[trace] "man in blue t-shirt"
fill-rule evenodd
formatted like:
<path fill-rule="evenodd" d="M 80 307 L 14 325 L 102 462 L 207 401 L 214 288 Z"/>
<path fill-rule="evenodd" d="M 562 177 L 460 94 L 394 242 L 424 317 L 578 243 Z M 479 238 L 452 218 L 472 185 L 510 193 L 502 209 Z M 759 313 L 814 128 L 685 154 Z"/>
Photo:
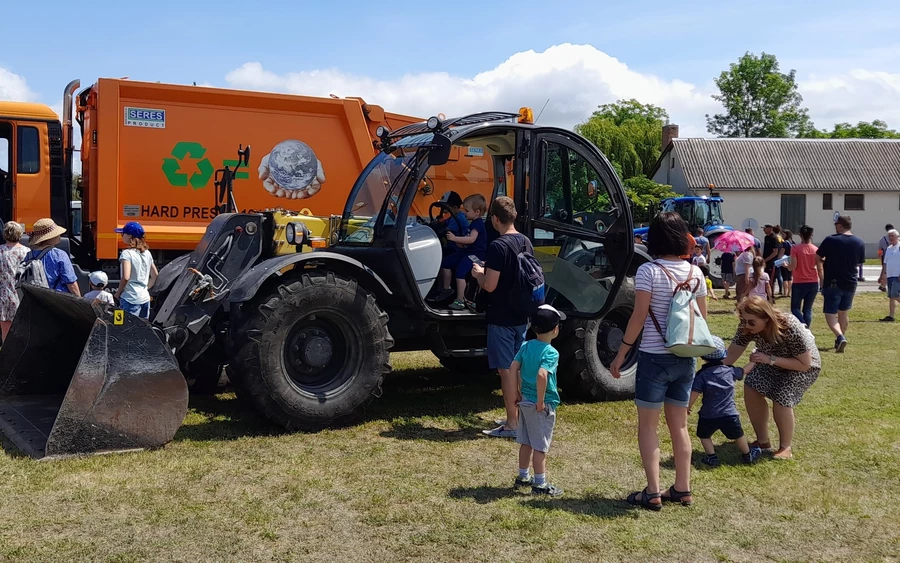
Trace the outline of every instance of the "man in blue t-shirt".
<path fill-rule="evenodd" d="M 852 223 L 849 216 L 839 216 L 835 223 L 836 233 L 825 238 L 819 246 L 817 254 L 823 265 L 824 274 L 820 284 L 823 290 L 824 311 L 827 323 L 836 336 L 835 349 L 838 353 L 843 353 L 848 343 L 846 337 L 849 321 L 849 314 L 857 287 L 858 265 L 865 261 L 865 242 L 851 232 Z"/>
<path fill-rule="evenodd" d="M 703 228 L 697 228 L 694 232 L 694 237 L 696 246 L 700 246 L 701 250 L 701 255 L 705 258 L 707 265 L 710 261 L 710 243 L 708 238 L 703 235 Z"/>

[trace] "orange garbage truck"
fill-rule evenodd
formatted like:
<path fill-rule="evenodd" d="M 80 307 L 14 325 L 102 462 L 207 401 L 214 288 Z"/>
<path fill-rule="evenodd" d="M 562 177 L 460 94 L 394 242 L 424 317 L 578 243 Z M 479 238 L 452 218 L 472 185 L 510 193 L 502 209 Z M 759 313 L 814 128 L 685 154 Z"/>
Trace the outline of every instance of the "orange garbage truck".
<path fill-rule="evenodd" d="M 83 270 L 105 268 L 113 279 L 118 277 L 119 236 L 113 231 L 132 219 L 142 223 L 157 262 L 163 264 L 194 249 L 217 212 L 217 171 L 238 166 L 238 147 L 252 145 L 253 152 L 247 165 L 233 171 L 233 196 L 238 211 L 285 209 L 323 217 L 341 213 L 351 187 L 377 150 L 379 126 L 391 131 L 420 119 L 388 112 L 359 98 L 312 97 L 103 78 L 84 90 L 76 79 L 65 88 L 61 120 L 47 105 L 18 102 L 0 102 L 0 155 L 5 144 L 8 160 L 0 163 L 0 219 L 21 222 L 29 232 L 36 219 L 49 216 L 69 230 L 63 243 Z M 75 126 L 81 133 L 80 152 L 75 147 Z M 80 182 L 75 162 L 80 153 Z M 436 202 L 442 193 L 429 193 Z"/>

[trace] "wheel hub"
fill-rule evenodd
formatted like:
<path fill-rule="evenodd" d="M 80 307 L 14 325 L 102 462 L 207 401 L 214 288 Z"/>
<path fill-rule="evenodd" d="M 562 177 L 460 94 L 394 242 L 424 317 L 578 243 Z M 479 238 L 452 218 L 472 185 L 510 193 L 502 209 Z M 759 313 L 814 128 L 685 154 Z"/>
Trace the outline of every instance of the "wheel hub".
<path fill-rule="evenodd" d="M 617 353 L 624 339 L 624 331 L 615 325 L 604 324 L 601 329 L 598 335 L 598 344 L 604 352 L 612 354 Z"/>
<path fill-rule="evenodd" d="M 307 341 L 303 355 L 305 359 L 306 363 L 318 368 L 325 367 L 331 359 L 332 355 L 332 345 L 330 339 L 326 337 L 314 336 Z"/>

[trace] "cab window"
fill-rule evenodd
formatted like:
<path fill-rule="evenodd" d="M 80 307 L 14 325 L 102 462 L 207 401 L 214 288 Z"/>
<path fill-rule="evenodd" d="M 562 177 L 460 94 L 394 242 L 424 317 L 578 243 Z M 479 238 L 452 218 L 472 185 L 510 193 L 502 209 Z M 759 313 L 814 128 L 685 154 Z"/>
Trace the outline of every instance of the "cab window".
<path fill-rule="evenodd" d="M 17 169 L 17 174 L 37 174 L 40 170 L 40 136 L 37 128 L 28 126 L 18 126 Z"/>
<path fill-rule="evenodd" d="M 615 212 L 611 206 L 609 193 L 600 174 L 579 154 L 560 144 L 548 142 L 545 148 L 544 205 L 542 215 L 544 219 L 560 222 L 578 228 L 603 233 L 616 217 Z"/>

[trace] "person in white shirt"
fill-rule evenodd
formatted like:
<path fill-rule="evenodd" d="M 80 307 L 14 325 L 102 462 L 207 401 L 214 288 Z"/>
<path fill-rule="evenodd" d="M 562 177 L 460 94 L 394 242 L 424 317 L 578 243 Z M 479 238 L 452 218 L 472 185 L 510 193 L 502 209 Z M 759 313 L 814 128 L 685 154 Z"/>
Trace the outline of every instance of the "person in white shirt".
<path fill-rule="evenodd" d="M 900 234 L 896 229 L 892 229 L 887 233 L 888 241 L 888 246 L 884 249 L 882 270 L 879 280 L 879 284 L 887 288 L 887 295 L 889 299 L 889 315 L 881 319 L 882 322 L 895 322 L 896 303 L 900 300 Z"/>
<path fill-rule="evenodd" d="M 694 248 L 691 263 L 696 266 L 702 266 L 707 264 L 706 258 L 703 253 L 703 247 L 697 243 Z"/>
<path fill-rule="evenodd" d="M 752 245 L 739 255 L 735 261 L 736 297 L 738 303 L 745 297 L 750 286 L 750 276 L 752 272 L 752 265 L 754 260 L 757 255 Z"/>
<path fill-rule="evenodd" d="M 90 301 L 96 301 L 114 306 L 115 305 L 113 295 L 105 289 L 108 284 L 108 275 L 102 271 L 94 271 L 89 276 L 91 290 L 82 297 Z"/>
<path fill-rule="evenodd" d="M 145 232 L 142 226 L 136 222 L 129 222 L 122 228 L 115 231 L 122 235 L 122 240 L 127 247 L 120 255 L 121 277 L 118 290 L 115 297 L 119 300 L 120 307 L 126 312 L 145 319 L 150 319 L 150 298 L 149 290 L 153 285 L 158 275 L 158 271 L 148 247 L 144 239 Z"/>

